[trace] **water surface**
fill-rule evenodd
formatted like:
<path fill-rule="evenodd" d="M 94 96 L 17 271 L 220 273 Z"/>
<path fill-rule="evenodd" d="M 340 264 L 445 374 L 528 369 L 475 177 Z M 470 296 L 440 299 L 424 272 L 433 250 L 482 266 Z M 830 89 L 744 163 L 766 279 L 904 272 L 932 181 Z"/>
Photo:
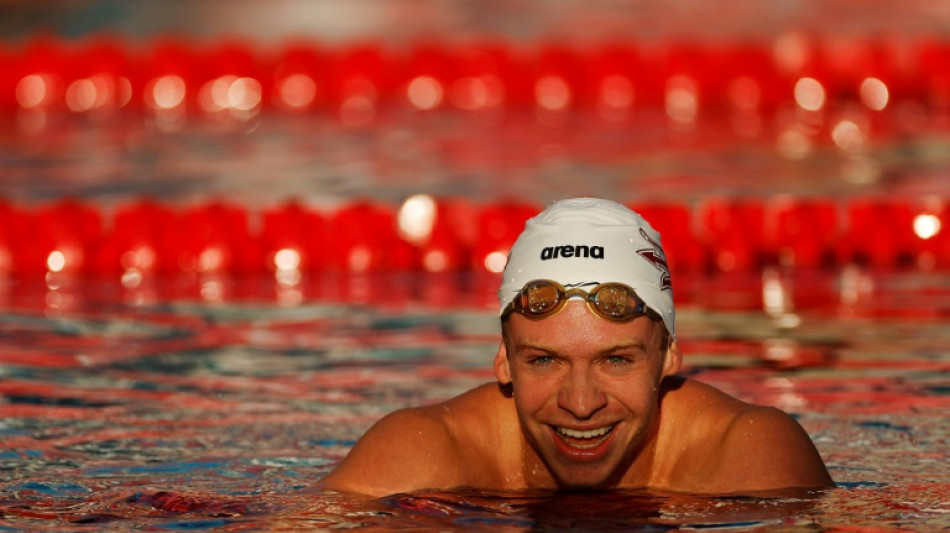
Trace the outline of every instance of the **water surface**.
<path fill-rule="evenodd" d="M 6 284 L 1 325 L 0 526 L 9 531 L 115 529 L 296 530 L 351 527 L 460 529 L 501 528 L 514 531 L 579 528 L 591 530 L 736 529 L 778 528 L 804 531 L 856 525 L 869 528 L 935 530 L 950 526 L 947 416 L 950 412 L 950 333 L 946 292 L 938 275 L 917 294 L 906 287 L 918 274 L 875 275 L 876 298 L 775 315 L 755 307 L 756 295 L 746 293 L 746 305 L 727 309 L 715 303 L 727 300 L 707 278 L 683 279 L 681 285 L 706 296 L 680 305 L 678 328 L 687 362 L 683 374 L 712 384 L 747 401 L 777 406 L 793 414 L 811 435 L 839 488 L 815 493 L 769 497 L 708 497 L 635 493 L 581 494 L 494 494 L 467 490 L 401 495 L 370 501 L 305 491 L 336 464 L 371 423 L 395 408 L 439 401 L 492 379 L 489 365 L 499 338 L 489 283 L 464 276 L 438 279 L 461 297 L 452 305 L 431 296 L 434 277 L 405 275 L 348 281 L 376 288 L 377 305 L 307 293 L 289 302 L 272 280 L 216 280 L 221 290 L 202 293 L 198 282 L 155 283 L 147 296 L 110 282 L 76 281 L 52 290 L 39 283 Z M 895 291 L 914 302 L 901 313 L 889 307 Z M 754 275 L 746 286 L 761 286 Z"/>

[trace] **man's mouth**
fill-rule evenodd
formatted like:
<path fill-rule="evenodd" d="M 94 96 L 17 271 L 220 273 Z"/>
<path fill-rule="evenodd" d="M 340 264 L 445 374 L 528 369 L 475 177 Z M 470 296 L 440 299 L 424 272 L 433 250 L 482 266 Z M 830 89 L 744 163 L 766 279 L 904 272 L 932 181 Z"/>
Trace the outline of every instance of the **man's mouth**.
<path fill-rule="evenodd" d="M 613 429 L 614 425 L 610 425 L 588 430 L 578 430 L 557 426 L 554 427 L 555 431 L 561 438 L 566 443 L 575 448 L 579 448 L 583 449 L 596 447 L 608 436 Z"/>

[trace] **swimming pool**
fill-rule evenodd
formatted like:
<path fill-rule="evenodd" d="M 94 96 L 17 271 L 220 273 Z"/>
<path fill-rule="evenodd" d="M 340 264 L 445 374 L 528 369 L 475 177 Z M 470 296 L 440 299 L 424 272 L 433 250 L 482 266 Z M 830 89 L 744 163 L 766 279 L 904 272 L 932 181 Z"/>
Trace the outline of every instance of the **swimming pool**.
<path fill-rule="evenodd" d="M 84 530 L 95 525 L 127 529 L 300 530 L 317 527 L 444 528 L 507 527 L 513 529 L 585 527 L 592 529 L 738 528 L 779 527 L 794 530 L 856 526 L 869 528 L 935 530 L 948 525 L 947 408 L 947 291 L 922 293 L 906 289 L 911 277 L 896 275 L 875 277 L 880 297 L 850 309 L 802 309 L 793 328 L 760 311 L 722 310 L 712 301 L 680 306 L 687 375 L 714 384 L 743 399 L 778 406 L 794 414 L 814 439 L 839 487 L 807 498 L 719 498 L 623 493 L 600 496 L 534 494 L 430 493 L 388 498 L 368 504 L 329 495 L 298 493 L 330 470 L 370 423 L 393 408 L 441 400 L 491 378 L 488 365 L 497 341 L 496 318 L 476 297 L 449 307 L 425 295 L 433 284 L 461 295 L 488 289 L 463 275 L 435 281 L 425 274 L 373 280 L 384 300 L 373 307 L 310 297 L 291 305 L 279 301 L 274 283 L 258 282 L 238 295 L 213 303 L 198 297 L 155 297 L 143 303 L 113 282 L 64 284 L 52 301 L 49 289 L 8 292 L 3 319 L 3 363 L 2 525 L 5 530 Z M 927 313 L 892 314 L 888 301 L 910 297 Z M 716 294 L 708 279 L 684 279 L 700 293 Z"/>
<path fill-rule="evenodd" d="M 818 269 L 685 264 L 674 276 L 687 374 L 749 401 L 777 406 L 795 415 L 813 438 L 839 488 L 787 498 L 711 498 L 664 494 L 613 493 L 608 495 L 502 494 L 463 491 L 402 495 L 371 502 L 302 491 L 330 470 L 371 423 L 394 408 L 439 401 L 492 378 L 489 365 L 498 341 L 494 275 L 477 271 L 352 273 L 320 271 L 289 280 L 268 273 L 196 271 L 160 276 L 71 272 L 47 260 L 37 272 L 6 272 L 0 283 L 0 470 L 0 527 L 7 531 L 116 529 L 307 530 L 316 528 L 439 529 L 629 529 L 940 530 L 950 526 L 950 468 L 947 463 L 950 404 L 950 281 L 942 256 L 906 264 L 887 248 L 885 260 L 851 264 L 850 257 Z M 77 198 L 102 216 L 108 229 L 125 204 L 147 195 L 183 211 L 221 197 L 242 209 L 254 229 L 264 224 L 258 214 L 289 197 L 328 211 L 366 197 L 395 207 L 414 193 L 426 192 L 469 214 L 464 201 L 488 204 L 516 199 L 537 205 L 561 196 L 595 194 L 650 204 L 674 198 L 699 211 L 708 198 L 739 195 L 755 203 L 793 195 L 826 198 L 852 206 L 855 198 L 887 196 L 897 201 L 949 196 L 944 171 L 948 138 L 937 113 L 922 122 L 897 111 L 872 155 L 850 153 L 832 141 L 783 144 L 780 130 L 749 139 L 727 118 L 706 117 L 696 130 L 671 132 L 666 114 L 647 111 L 623 125 L 579 114 L 542 122 L 532 114 L 506 117 L 407 113 L 381 114 L 367 127 L 340 126 L 336 118 L 321 116 L 167 124 L 124 115 L 107 121 L 60 114 L 4 116 L 4 195 L 14 205 L 31 211 L 63 197 Z"/>

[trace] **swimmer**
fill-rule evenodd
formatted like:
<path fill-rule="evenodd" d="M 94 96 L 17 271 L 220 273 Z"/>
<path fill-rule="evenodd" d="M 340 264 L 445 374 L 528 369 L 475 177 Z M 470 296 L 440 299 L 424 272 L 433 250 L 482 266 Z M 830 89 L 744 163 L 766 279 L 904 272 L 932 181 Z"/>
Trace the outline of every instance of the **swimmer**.
<path fill-rule="evenodd" d="M 573 199 L 557 202 L 529 221 L 510 252 L 499 291 L 502 340 L 492 363 L 497 382 L 483 385 L 437 405 L 398 410 L 381 419 L 360 439 L 339 466 L 319 483 L 318 488 L 374 496 L 430 489 L 471 488 L 505 491 L 536 489 L 575 490 L 621 489 L 716 494 L 755 494 L 787 489 L 818 489 L 834 485 L 808 434 L 788 415 L 777 409 L 744 403 L 708 385 L 677 375 L 683 356 L 677 343 L 671 281 L 659 235 L 641 216 L 619 204 L 601 199 Z"/>

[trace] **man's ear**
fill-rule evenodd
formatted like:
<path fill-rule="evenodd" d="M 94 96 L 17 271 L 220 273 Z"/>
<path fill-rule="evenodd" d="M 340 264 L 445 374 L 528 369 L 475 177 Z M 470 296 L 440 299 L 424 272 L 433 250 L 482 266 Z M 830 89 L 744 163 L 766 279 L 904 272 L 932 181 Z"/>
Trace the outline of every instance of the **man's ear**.
<path fill-rule="evenodd" d="M 668 348 L 664 357 L 663 372 L 663 377 L 675 375 L 681 368 L 683 356 L 675 340 L 671 340 Z"/>
<path fill-rule="evenodd" d="M 499 345 L 493 364 L 494 375 L 500 384 L 507 385 L 512 382 L 506 346 L 504 340 L 502 340 Z"/>

